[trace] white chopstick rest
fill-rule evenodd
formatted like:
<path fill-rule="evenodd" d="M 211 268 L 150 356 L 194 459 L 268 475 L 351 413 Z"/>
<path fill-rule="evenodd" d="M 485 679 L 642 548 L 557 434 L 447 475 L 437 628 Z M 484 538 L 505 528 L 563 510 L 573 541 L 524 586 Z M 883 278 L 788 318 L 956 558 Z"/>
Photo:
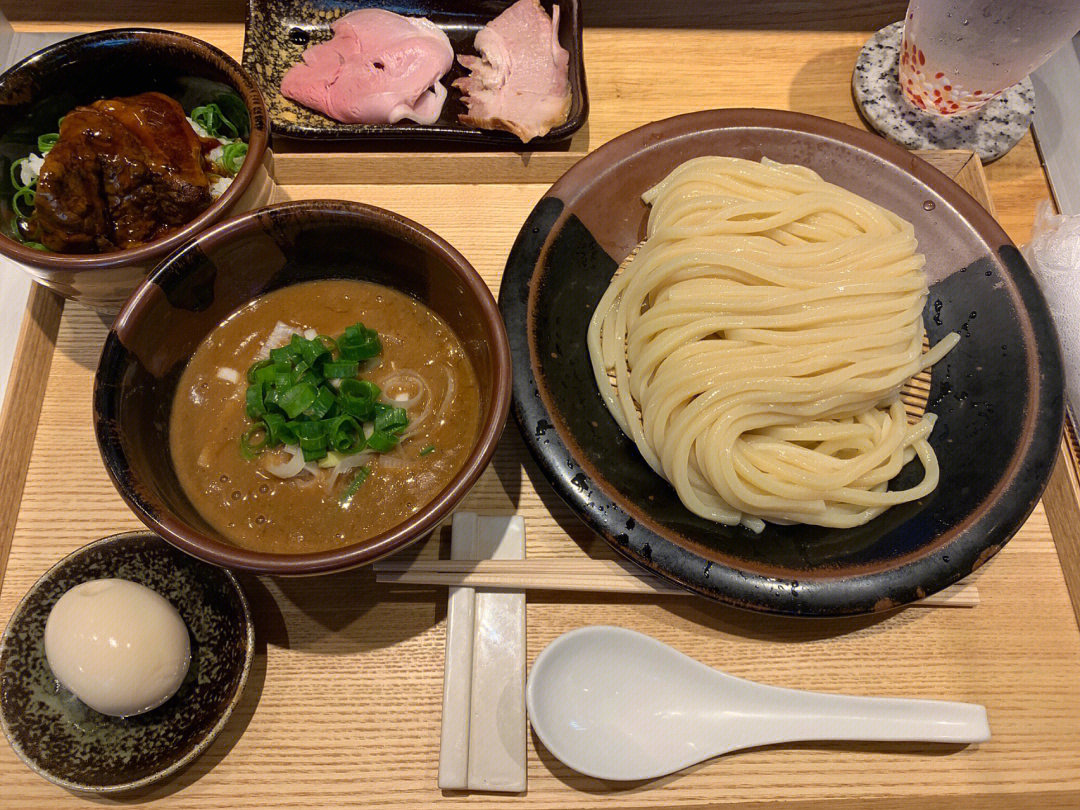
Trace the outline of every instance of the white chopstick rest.
<path fill-rule="evenodd" d="M 466 587 L 453 587 L 449 595 L 441 746 L 438 785 L 441 789 L 523 792 L 526 788 L 525 658 L 526 654 L 525 601 L 524 592 L 491 591 Z M 453 516 L 451 554 L 454 559 L 525 559 L 524 521 L 520 517 L 482 516 L 469 512 L 459 512 Z"/>

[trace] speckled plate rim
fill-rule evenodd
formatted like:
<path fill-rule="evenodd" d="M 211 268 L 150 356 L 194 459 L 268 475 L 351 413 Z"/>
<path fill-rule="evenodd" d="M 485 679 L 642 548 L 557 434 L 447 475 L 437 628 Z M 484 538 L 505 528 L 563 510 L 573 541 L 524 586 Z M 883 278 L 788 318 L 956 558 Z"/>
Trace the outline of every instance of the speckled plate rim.
<path fill-rule="evenodd" d="M 11 747 L 22 761 L 37 774 L 49 782 L 76 793 L 97 795 L 132 792 L 166 779 L 184 768 L 200 756 L 214 741 L 230 719 L 244 692 L 253 661 L 255 646 L 254 624 L 248 600 L 234 574 L 226 568 L 219 569 L 233 587 L 242 608 L 245 644 L 244 664 L 232 696 L 217 722 L 190 751 L 165 768 L 138 780 L 106 786 L 90 786 L 66 780 L 40 766 L 15 740 L 9 726 L 7 717 L 0 702 L 0 726 Z M 13 612 L 0 638 L 0 661 L 2 661 L 12 630 L 24 617 L 26 606 L 36 591 L 61 568 L 90 550 L 119 541 L 140 538 L 164 541 L 152 532 L 135 530 L 113 534 L 85 545 L 65 556 L 41 575 L 22 597 Z"/>
<path fill-rule="evenodd" d="M 553 488 L 577 516 L 624 557 L 700 595 L 742 609 L 800 617 L 827 617 L 881 612 L 920 599 L 960 580 L 994 556 L 1023 524 L 1038 503 L 1054 464 L 1064 422 L 1062 361 L 1057 336 L 1046 305 L 1031 273 L 1010 277 L 1030 315 L 1027 323 L 1034 346 L 1028 361 L 1037 383 L 1027 394 L 1029 410 L 1008 471 L 994 492 L 1015 481 L 1020 485 L 953 528 L 940 543 L 882 570 L 850 574 L 821 570 L 795 579 L 770 575 L 713 562 L 644 525 L 586 473 L 594 468 L 550 408 L 547 393 L 538 383 L 531 306 L 542 278 L 541 269 L 553 242 L 572 214 L 565 202 L 588 177 L 608 171 L 608 162 L 699 131 L 730 129 L 775 129 L 830 139 L 896 167 L 945 198 L 989 246 L 1015 246 L 988 211 L 954 181 L 922 159 L 876 135 L 832 120 L 795 112 L 754 108 L 702 110 L 653 122 L 614 138 L 574 165 L 539 200 L 522 227 L 507 260 L 499 292 L 499 305 L 506 323 L 514 362 L 513 414 L 527 446 Z M 584 475 L 590 486 L 583 489 L 570 481 Z M 657 564 L 656 557 L 677 558 L 670 566 Z M 544 207 L 551 199 L 560 207 Z"/>

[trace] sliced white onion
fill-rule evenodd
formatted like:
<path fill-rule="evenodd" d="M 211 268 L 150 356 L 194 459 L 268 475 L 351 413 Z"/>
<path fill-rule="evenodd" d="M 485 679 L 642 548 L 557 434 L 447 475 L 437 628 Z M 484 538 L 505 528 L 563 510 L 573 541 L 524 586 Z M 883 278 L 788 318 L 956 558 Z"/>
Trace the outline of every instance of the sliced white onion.
<path fill-rule="evenodd" d="M 210 192 L 212 200 L 216 200 L 222 196 L 227 191 L 233 180 L 233 177 L 219 177 L 214 178 L 210 186 Z"/>
<path fill-rule="evenodd" d="M 404 391 L 387 399 L 388 404 L 393 404 L 408 409 L 413 407 L 423 398 L 431 392 L 426 381 L 418 372 L 407 369 L 396 372 L 382 380 L 381 386 L 385 392 L 397 387 L 403 388 L 410 387 L 415 389 L 415 393 L 410 394 Z"/>
<path fill-rule="evenodd" d="M 233 384 L 240 382 L 240 375 L 238 371 L 229 367 L 222 367 L 217 370 L 216 376 L 220 379 Z"/>
<path fill-rule="evenodd" d="M 444 367 L 448 381 L 446 393 L 438 410 L 437 418 L 440 422 L 444 418 L 447 407 L 454 398 L 456 391 L 456 378 L 450 368 Z"/>
<path fill-rule="evenodd" d="M 433 398 L 429 396 L 421 413 L 415 418 L 410 420 L 409 424 L 405 431 L 401 434 L 401 438 L 405 439 L 416 433 L 431 414 L 433 402 Z M 454 376 L 449 368 L 443 367 L 448 379 L 448 385 L 446 393 L 439 408 L 439 418 L 441 419 L 448 404 L 451 400 L 456 390 L 456 386 Z"/>
<path fill-rule="evenodd" d="M 268 358 L 271 350 L 286 345 L 290 340 L 292 335 L 296 333 L 296 329 L 283 322 L 278 321 L 255 357 L 260 360 Z"/>
<path fill-rule="evenodd" d="M 399 469 L 406 466 L 407 461 L 396 454 L 382 454 L 379 458 L 379 467 L 394 470 Z"/>
<path fill-rule="evenodd" d="M 339 476 L 357 467 L 363 466 L 372 454 L 371 450 L 343 457 L 339 463 L 332 468 L 330 474 L 328 482 L 328 487 L 332 487 Z"/>
<path fill-rule="evenodd" d="M 320 469 L 316 461 L 304 463 L 303 470 L 309 473 L 313 476 L 318 476 Z"/>
<path fill-rule="evenodd" d="M 283 449 L 291 455 L 291 459 L 287 462 L 280 464 L 264 463 L 264 470 L 279 478 L 285 479 L 294 477 L 302 472 L 305 468 L 305 464 L 302 451 L 298 445 L 285 445 Z"/>
<path fill-rule="evenodd" d="M 30 152 L 26 160 L 19 164 L 20 179 L 24 186 L 28 186 L 38 179 L 44 159 L 44 157 Z"/>

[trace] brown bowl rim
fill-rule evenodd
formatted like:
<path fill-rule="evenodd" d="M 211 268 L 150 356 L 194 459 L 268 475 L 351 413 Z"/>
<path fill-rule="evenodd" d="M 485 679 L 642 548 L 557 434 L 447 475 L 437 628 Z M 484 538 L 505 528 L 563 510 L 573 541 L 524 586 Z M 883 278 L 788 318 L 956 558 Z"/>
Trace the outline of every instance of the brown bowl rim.
<path fill-rule="evenodd" d="M 190 50 L 208 61 L 219 60 L 247 106 L 251 125 L 248 140 L 248 152 L 239 171 L 224 193 L 204 211 L 181 228 L 168 236 L 135 248 L 92 254 L 68 254 L 42 251 L 26 247 L 0 231 L 0 253 L 24 264 L 43 269 L 77 271 L 112 268 L 138 264 L 151 264 L 162 259 L 202 230 L 220 220 L 249 186 L 264 159 L 269 143 L 266 106 L 260 89 L 245 69 L 227 53 L 208 43 L 186 34 L 155 28 L 113 28 L 69 38 L 39 51 L 16 64 L 0 75 L 0 86 L 12 74 L 37 60 L 46 59 L 55 48 L 97 43 L 109 39 L 124 39 L 136 42 L 163 40 Z"/>
<path fill-rule="evenodd" d="M 312 575 L 347 569 L 370 563 L 428 535 L 448 516 L 488 466 L 505 427 L 511 400 L 512 368 L 509 343 L 497 303 L 486 283 L 463 255 L 441 237 L 421 224 L 391 211 L 362 203 L 334 200 L 304 200 L 273 205 L 225 220 L 204 232 L 156 267 L 125 304 L 108 335 L 94 386 L 94 421 L 98 446 L 109 475 L 122 498 L 145 525 L 182 551 L 205 561 L 224 567 L 275 575 Z M 100 372 L 106 355 L 121 342 L 118 333 L 136 327 L 140 315 L 156 296 L 157 280 L 180 256 L 208 245 L 220 244 L 261 228 L 261 220 L 268 215 L 302 212 L 319 218 L 341 216 L 354 218 L 356 222 L 387 230 L 419 246 L 434 249 L 477 299 L 492 347 L 493 386 L 489 416 L 481 425 L 474 447 L 463 466 L 437 496 L 407 520 L 385 532 L 349 546 L 301 554 L 279 554 L 244 549 L 197 531 L 170 513 L 158 514 L 123 482 L 131 478 L 122 444 L 115 432 L 108 429 L 98 403 L 105 383 Z"/>

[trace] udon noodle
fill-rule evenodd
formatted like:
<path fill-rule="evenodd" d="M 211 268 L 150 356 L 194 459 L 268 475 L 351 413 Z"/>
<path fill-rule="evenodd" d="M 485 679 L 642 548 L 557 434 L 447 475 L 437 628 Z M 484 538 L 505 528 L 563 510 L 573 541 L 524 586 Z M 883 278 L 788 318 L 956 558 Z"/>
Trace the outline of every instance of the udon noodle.
<path fill-rule="evenodd" d="M 645 243 L 613 279 L 591 319 L 587 344 L 597 384 L 608 409 L 651 467 L 672 484 L 685 507 L 704 518 L 761 531 L 765 521 L 839 527 L 860 526 L 893 505 L 921 498 L 936 487 L 940 471 L 928 439 L 935 418 L 929 413 L 910 424 L 899 393 L 909 379 L 941 358 L 959 339 L 952 333 L 924 354 L 923 310 L 928 290 L 912 225 L 884 208 L 824 180 L 805 167 L 724 157 L 701 157 L 682 164 L 642 197 L 651 206 Z M 887 484 L 916 456 L 922 464 L 923 478 L 911 488 L 890 491 Z"/>

